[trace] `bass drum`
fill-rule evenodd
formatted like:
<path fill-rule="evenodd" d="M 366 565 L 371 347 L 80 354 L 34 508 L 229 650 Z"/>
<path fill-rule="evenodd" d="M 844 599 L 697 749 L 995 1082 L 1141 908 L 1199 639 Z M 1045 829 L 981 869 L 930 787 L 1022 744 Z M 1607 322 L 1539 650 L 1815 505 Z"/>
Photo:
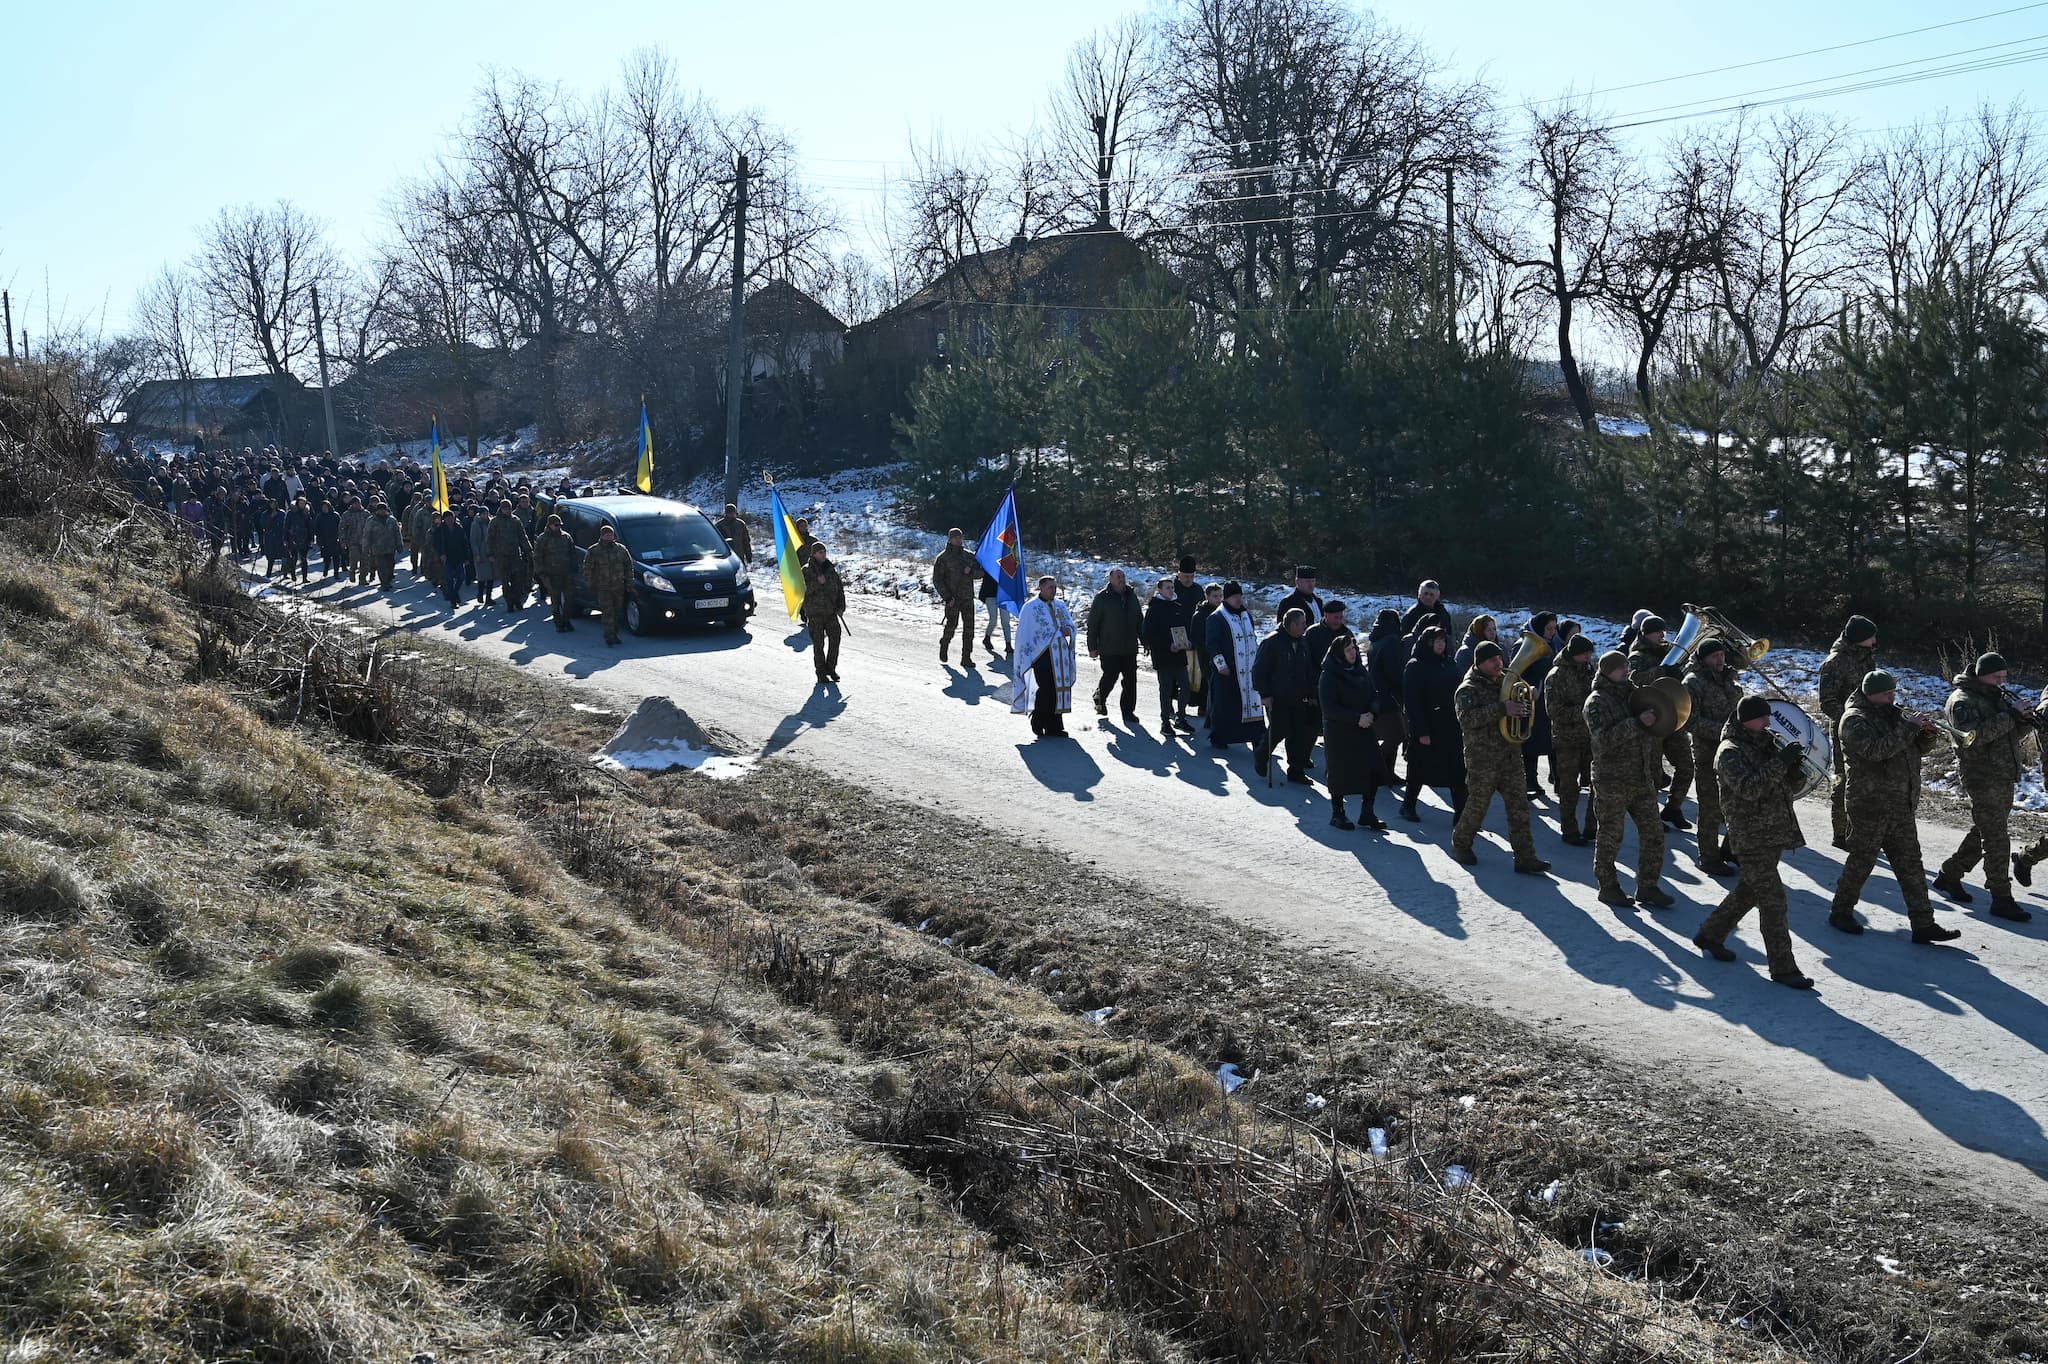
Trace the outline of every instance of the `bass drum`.
<path fill-rule="evenodd" d="M 1769 730 L 1782 741 L 1800 743 L 1804 749 L 1801 783 L 1795 792 L 1795 799 L 1803 799 L 1825 788 L 1832 777 L 1832 744 L 1824 728 L 1793 702 L 1780 699 L 1770 700 Z"/>

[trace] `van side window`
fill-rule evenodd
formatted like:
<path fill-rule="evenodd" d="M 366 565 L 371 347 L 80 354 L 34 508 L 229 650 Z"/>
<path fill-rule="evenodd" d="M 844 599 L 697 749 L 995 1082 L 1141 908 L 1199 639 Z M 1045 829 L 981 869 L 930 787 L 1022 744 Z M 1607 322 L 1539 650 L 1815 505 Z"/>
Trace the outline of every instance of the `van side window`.
<path fill-rule="evenodd" d="M 575 546 L 587 550 L 596 543 L 599 528 L 603 524 L 594 514 L 583 508 L 565 506 L 562 510 Z"/>

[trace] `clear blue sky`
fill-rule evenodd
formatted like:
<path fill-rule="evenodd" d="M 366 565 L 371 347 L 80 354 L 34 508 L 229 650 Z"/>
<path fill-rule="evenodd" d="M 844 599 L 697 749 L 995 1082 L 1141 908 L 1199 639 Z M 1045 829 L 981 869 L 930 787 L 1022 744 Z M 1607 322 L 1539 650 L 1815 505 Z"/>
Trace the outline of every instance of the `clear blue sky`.
<path fill-rule="evenodd" d="M 337 245 L 358 253 L 374 239 L 393 182 L 426 166 L 464 113 L 481 69 L 495 64 L 585 89 L 611 79 L 628 51 L 661 44 L 686 78 L 724 107 L 751 107 L 786 129 L 852 224 L 877 215 L 876 192 L 856 187 L 904 160 L 909 139 L 939 130 L 954 144 L 993 139 L 1034 119 L 1073 42 L 1124 6 L 1116 0 L 890 0 L 880 3 L 769 0 L 713 5 L 696 0 L 579 0 L 569 3 L 354 0 L 319 7 L 231 0 L 48 4 L 5 0 L 7 41 L 0 102 L 0 282 L 14 291 L 16 327 L 42 333 L 46 307 L 68 320 L 123 325 L 137 287 L 164 262 L 189 256 L 199 227 L 221 204 L 288 198 L 329 223 Z M 2014 8 L 2013 0 L 1806 2 L 1728 0 L 1711 6 L 1588 0 L 1562 7 L 1531 0 L 1385 0 L 1377 12 L 1421 38 L 1455 73 L 1486 75 L 1509 103 L 1605 89 Z M 2048 4 L 1997 18 L 1810 58 L 1613 94 L 1603 104 L 1614 114 L 2040 35 L 2005 51 L 2048 46 Z M 1874 128 L 2048 89 L 2048 63 L 2034 63 L 1822 101 L 1812 106 Z"/>

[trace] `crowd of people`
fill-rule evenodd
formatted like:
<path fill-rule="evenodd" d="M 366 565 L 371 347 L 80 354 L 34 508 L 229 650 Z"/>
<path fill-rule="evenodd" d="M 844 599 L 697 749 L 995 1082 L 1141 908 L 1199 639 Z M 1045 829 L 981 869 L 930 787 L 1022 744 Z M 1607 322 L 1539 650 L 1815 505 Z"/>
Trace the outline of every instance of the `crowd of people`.
<path fill-rule="evenodd" d="M 1067 738 L 1082 648 L 1099 667 L 1092 709 L 1139 729 L 1139 660 L 1150 664 L 1162 739 L 1191 742 L 1203 731 L 1212 752 L 1249 744 L 1258 777 L 1313 786 L 1318 742 L 1333 828 L 1386 831 L 1377 796 L 1395 790 L 1399 819 L 1419 824 L 1423 788 L 1441 791 L 1455 817 L 1449 851 L 1463 865 L 1479 864 L 1478 837 L 1498 801 L 1519 874 L 1551 872 L 1536 846 L 1531 802 L 1553 798 L 1561 842 L 1591 849 L 1599 900 L 1617 909 L 1670 909 L 1677 901 L 1662 885 L 1667 831 L 1695 832 L 1700 871 L 1736 882 L 1692 939 L 1706 955 L 1733 961 L 1725 941 L 1751 909 L 1758 912 L 1772 979 L 1809 989 L 1793 955 L 1780 858 L 1805 843 L 1794 809 L 1807 755 L 1772 732 L 1768 699 L 1745 691 L 1731 642 L 1706 634 L 1675 650 L 1664 619 L 1640 610 L 1616 650 L 1600 653 L 1575 622 L 1537 611 L 1520 635 L 1532 644 L 1514 677 L 1497 619 L 1481 613 L 1457 630 L 1436 581 L 1423 581 L 1405 612 L 1381 609 L 1360 638 L 1344 601 L 1319 597 L 1315 568 L 1301 564 L 1269 630 L 1261 628 L 1238 581 L 1203 581 L 1191 556 L 1145 596 L 1116 569 L 1078 623 L 1048 575 L 1014 617 L 956 527 L 931 568 L 943 616 L 939 655 L 971 667 L 978 614 L 982 650 L 993 658 L 999 628 L 1014 680 L 1012 707 L 1042 740 Z M 114 464 L 139 501 L 181 521 L 215 558 L 262 559 L 264 575 L 304 583 L 337 577 L 393 591 L 400 556 L 454 608 L 473 586 L 475 606 L 522 612 L 538 588 L 558 630 L 572 630 L 577 557 L 549 501 L 573 491 L 457 470 L 438 513 L 431 471 L 398 457 L 384 462 L 199 448 L 163 459 L 121 450 Z M 1819 703 L 1832 754 L 1831 841 L 1846 854 L 1827 922 L 1845 934 L 1865 931 L 1855 906 L 1880 854 L 1898 877 L 1915 944 L 1940 944 L 1961 936 L 1935 919 L 1918 837 L 1922 758 L 1946 733 L 1955 745 L 1974 826 L 1931 883 L 1951 902 L 1975 901 L 1962 879 L 1982 863 L 1991 916 L 2020 923 L 2032 917 L 2014 896 L 2048 855 L 2048 837 L 2013 852 L 2009 826 L 2017 780 L 2037 756 L 2043 713 L 2010 689 L 2007 661 L 1987 652 L 1954 681 L 1942 719 L 1908 714 L 1898 703 L 1896 679 L 1876 665 L 1877 625 L 1859 614 L 1848 619 L 1819 673 Z M 828 547 L 797 522 L 804 622 L 819 683 L 836 682 L 847 593 Z M 605 526 L 580 567 L 612 645 L 630 580 L 631 557 Z M 1662 678 L 1683 687 L 1690 714 L 1675 726 L 1645 695 Z M 734 504 L 714 524 L 733 550 L 751 559 L 752 534 Z M 1638 838 L 1634 886 L 1624 890 L 1616 861 L 1626 825 Z"/>
<path fill-rule="evenodd" d="M 1772 731 L 1770 699 L 1741 685 L 1747 657 L 1710 632 L 1677 647 L 1664 619 L 1639 611 L 1616 650 L 1601 652 L 1575 622 L 1539 610 L 1520 635 L 1533 643 L 1515 677 L 1506 674 L 1515 645 L 1485 613 L 1456 629 L 1436 581 L 1422 582 L 1406 612 L 1381 609 L 1360 637 L 1344 601 L 1318 596 L 1315 568 L 1301 564 L 1270 628 L 1261 628 L 1238 581 L 1203 581 L 1191 556 L 1145 597 L 1116 569 L 1076 623 L 1054 577 L 1041 577 L 1016 620 L 1012 706 L 1044 741 L 1067 738 L 1082 649 L 1100 666 L 1091 705 L 1105 719 L 1113 698 L 1125 724 L 1138 730 L 1140 659 L 1154 674 L 1161 739 L 1192 744 L 1200 733 L 1217 753 L 1248 743 L 1258 777 L 1313 786 L 1318 742 L 1333 828 L 1385 831 L 1377 795 L 1395 790 L 1401 820 L 1419 823 L 1423 788 L 1441 791 L 1455 817 L 1449 852 L 1467 867 L 1479 864 L 1478 836 L 1498 802 L 1518 873 L 1550 872 L 1536 845 L 1531 802 L 1554 799 L 1561 842 L 1591 849 L 1600 901 L 1617 909 L 1670 909 L 1677 901 L 1662 885 L 1669 832 L 1695 832 L 1700 871 L 1736 882 L 1692 938 L 1703 954 L 1731 962 L 1727 938 L 1752 909 L 1758 913 L 1772 979 L 1797 989 L 1812 987 L 1794 959 L 1780 859 L 1804 843 L 1794 804 L 1807 779 L 1808 755 Z M 1876 625 L 1852 616 L 1821 669 L 1819 697 L 1832 757 L 1832 843 L 1846 854 L 1827 922 L 1845 934 L 1865 931 L 1855 908 L 1878 855 L 1887 857 L 1902 888 L 1914 944 L 1940 945 L 1961 935 L 1936 921 L 1921 860 L 1917 817 L 1923 758 L 1945 730 L 1956 744 L 1974 829 L 1931 884 L 1952 902 L 1974 901 L 1961 879 L 1982 862 L 1994 918 L 2029 921 L 2011 888 L 2048 857 L 2048 837 L 2014 853 L 2009 828 L 2017 781 L 2037 753 L 2025 740 L 2044 723 L 2034 704 L 2010 691 L 2007 661 L 1988 652 L 1956 679 L 1942 719 L 1908 714 L 1899 704 L 1895 678 L 1875 664 Z M 981 643 L 991 653 L 999 615 L 989 583 L 956 528 L 933 566 L 932 583 L 943 609 L 942 662 L 957 631 L 968 667 L 977 601 L 989 608 Z M 1644 691 L 1663 678 L 1681 686 L 1690 708 L 1679 724 Z M 1634 887 L 1625 890 L 1617 862 L 1625 826 L 1637 837 Z"/>

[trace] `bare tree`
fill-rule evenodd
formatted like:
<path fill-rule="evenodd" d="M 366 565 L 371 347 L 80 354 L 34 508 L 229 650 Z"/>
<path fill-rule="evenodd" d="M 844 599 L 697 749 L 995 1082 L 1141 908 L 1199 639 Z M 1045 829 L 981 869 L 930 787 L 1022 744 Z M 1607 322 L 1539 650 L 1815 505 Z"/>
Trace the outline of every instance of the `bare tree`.
<path fill-rule="evenodd" d="M 1147 215 L 1151 196 L 1140 178 L 1140 164 L 1148 144 L 1152 78 L 1145 60 L 1151 36 L 1143 20 L 1132 14 L 1079 42 L 1070 53 L 1062 85 L 1054 92 L 1055 164 L 1074 208 L 1095 226 L 1130 231 Z"/>
<path fill-rule="evenodd" d="M 320 224 L 283 199 L 270 209 L 252 206 L 223 209 L 208 230 L 194 264 L 207 304 L 224 331 L 236 338 L 238 348 L 278 376 L 292 375 L 313 347 L 310 289 L 333 280 L 338 268 Z"/>
<path fill-rule="evenodd" d="M 1652 388 L 1652 366 L 1676 316 L 1684 309 L 1697 281 L 1719 256 L 1726 227 L 1718 212 L 1728 198 L 1716 182 L 1722 168 L 1699 142 L 1687 140 L 1672 147 L 1662 177 L 1656 183 L 1628 187 L 1610 263 L 1599 291 L 1600 302 L 1616 321 L 1633 333 L 1636 354 L 1634 382 L 1645 417 L 1654 420 L 1658 411 Z"/>
<path fill-rule="evenodd" d="M 1162 34 L 1160 101 L 1174 137 L 1184 227 L 1160 236 L 1200 292 L 1246 309 L 1274 300 L 1285 306 L 1352 279 L 1411 269 L 1435 239 L 1445 173 L 1478 170 L 1492 160 L 1490 96 L 1478 85 L 1448 85 L 1414 41 L 1332 0 L 1190 0 Z"/>
<path fill-rule="evenodd" d="M 1712 303 L 1742 342 L 1750 378 L 1759 380 L 1831 323 L 1840 293 L 1857 266 L 1849 238 L 1848 209 L 1870 166 L 1855 153 L 1843 126 L 1797 111 L 1779 116 L 1755 139 L 1739 121 L 1716 145 L 1716 185 L 1722 197 L 1717 212 L 1724 225 L 1712 265 Z"/>
<path fill-rule="evenodd" d="M 1495 221 L 1484 225 L 1484 246 L 1505 264 L 1521 272 L 1517 295 L 1546 299 L 1553 314 L 1559 367 L 1575 411 L 1589 433 L 1596 429 L 1596 414 L 1575 353 L 1573 330 L 1578 305 L 1602 298 L 1617 263 L 1619 215 L 1629 190 L 1625 161 L 1610 131 L 1578 109 L 1567 105 L 1550 114 L 1531 110 L 1526 154 L 1516 179 L 1536 223 L 1534 242 Z"/>
<path fill-rule="evenodd" d="M 182 426 L 190 426 L 195 419 L 196 383 L 206 338 L 197 287 L 188 272 L 167 263 L 139 293 L 133 315 L 145 356 L 145 370 L 153 377 L 170 381 L 178 386 Z"/>

